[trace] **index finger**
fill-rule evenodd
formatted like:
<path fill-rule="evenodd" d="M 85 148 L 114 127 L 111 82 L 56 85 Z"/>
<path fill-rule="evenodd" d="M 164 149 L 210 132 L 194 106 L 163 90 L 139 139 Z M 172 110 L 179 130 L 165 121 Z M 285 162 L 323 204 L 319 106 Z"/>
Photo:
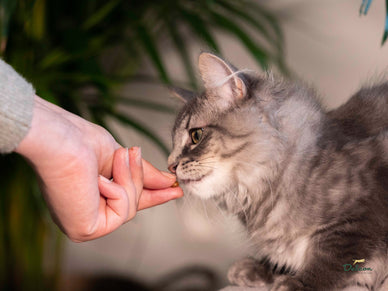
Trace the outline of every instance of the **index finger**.
<path fill-rule="evenodd" d="M 165 203 L 171 200 L 179 198 L 183 196 L 183 192 L 181 188 L 177 187 L 173 188 L 168 188 L 160 190 L 143 190 L 142 194 L 140 198 L 139 203 L 138 210 L 142 210 L 148 208 Z"/>
<path fill-rule="evenodd" d="M 163 189 L 171 187 L 176 181 L 176 176 L 172 174 L 165 172 L 163 172 L 155 168 L 152 164 L 147 161 L 143 159 L 142 162 L 143 162 L 144 176 L 144 187 L 148 189 Z"/>

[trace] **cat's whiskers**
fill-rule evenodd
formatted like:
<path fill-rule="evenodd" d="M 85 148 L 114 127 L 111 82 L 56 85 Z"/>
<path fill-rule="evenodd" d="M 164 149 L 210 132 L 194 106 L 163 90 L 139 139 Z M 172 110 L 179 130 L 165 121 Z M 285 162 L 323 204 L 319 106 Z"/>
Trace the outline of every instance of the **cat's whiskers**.
<path fill-rule="evenodd" d="M 197 165 L 203 168 L 217 169 L 217 167 L 213 166 L 203 165 L 199 164 L 201 165 Z"/>
<path fill-rule="evenodd" d="M 241 208 L 241 212 L 243 212 L 245 219 L 248 220 L 248 216 L 246 212 L 246 210 L 244 206 L 240 200 L 239 198 L 240 194 L 242 193 L 239 193 L 240 189 L 238 189 L 238 192 L 233 195 L 231 195 L 234 199 L 240 206 Z M 227 188 L 230 193 L 235 192 L 229 187 Z M 240 195 L 242 196 L 244 196 L 244 195 Z"/>
<path fill-rule="evenodd" d="M 190 209 L 192 207 L 194 206 L 191 204 L 191 200 L 193 196 L 191 195 L 185 195 L 183 201 L 182 208 L 187 206 L 184 204 L 188 204 Z M 177 200 L 179 201 L 182 199 Z"/>
<path fill-rule="evenodd" d="M 215 158 L 213 157 L 209 157 L 205 158 L 202 159 L 198 160 L 196 165 L 201 167 L 204 168 L 217 169 L 216 164 L 216 160 L 210 160 Z"/>
<path fill-rule="evenodd" d="M 199 162 L 205 161 L 210 159 L 214 159 L 214 156 L 211 156 L 207 157 L 197 160 Z"/>
<path fill-rule="evenodd" d="M 262 173 L 263 177 L 264 175 L 265 181 L 268 185 L 271 193 L 271 196 L 273 196 L 273 190 L 272 183 L 268 176 L 265 173 L 265 171 L 262 171 Z M 239 161 L 239 164 L 244 164 L 242 165 L 249 166 L 255 168 L 256 168 L 262 165 L 260 163 L 254 164 L 256 163 L 249 162 Z"/>
<path fill-rule="evenodd" d="M 219 81 L 218 83 L 214 84 L 213 88 L 216 88 L 221 87 L 231 79 L 238 75 L 238 74 L 245 73 L 255 73 L 255 71 L 251 69 L 241 69 L 237 71 L 236 71 L 231 74 L 220 80 Z"/>
<path fill-rule="evenodd" d="M 204 200 L 202 199 L 200 199 L 204 212 L 205 212 L 206 219 L 209 223 L 211 221 L 208 214 L 206 205 L 204 204 Z"/>
<path fill-rule="evenodd" d="M 274 195 L 273 191 L 272 184 L 267 175 L 263 173 L 264 175 L 265 180 L 267 183 L 269 187 L 271 199 L 271 201 L 272 211 L 274 208 Z"/>
<path fill-rule="evenodd" d="M 227 217 L 225 213 L 225 211 L 224 211 L 220 208 L 218 204 L 215 200 L 211 200 L 214 204 L 215 206 L 221 214 L 225 221 L 227 218 Z"/>
<path fill-rule="evenodd" d="M 185 195 L 183 201 L 184 199 L 184 203 L 181 207 L 182 210 L 184 207 L 188 207 L 188 208 L 193 210 L 194 211 L 199 211 L 198 203 L 197 203 L 200 199 L 202 205 L 203 211 L 205 215 L 206 219 L 207 222 L 213 225 L 215 225 L 214 224 L 213 220 L 209 217 L 206 205 L 204 201 L 204 200 L 194 197 L 196 196 L 190 195 Z M 195 202 L 196 200 L 197 202 Z M 195 204 L 197 205 L 194 205 Z M 186 206 L 187 205 L 189 206 Z"/>
<path fill-rule="evenodd" d="M 217 162 L 213 161 L 205 161 L 207 162 L 198 161 L 198 163 L 203 164 L 214 164 Z"/>

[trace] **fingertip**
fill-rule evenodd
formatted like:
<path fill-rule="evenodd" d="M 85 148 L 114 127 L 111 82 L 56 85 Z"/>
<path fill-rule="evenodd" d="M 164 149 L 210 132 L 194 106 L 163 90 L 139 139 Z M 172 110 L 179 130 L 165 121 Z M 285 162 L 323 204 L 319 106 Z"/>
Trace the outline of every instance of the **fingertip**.
<path fill-rule="evenodd" d="M 113 161 L 113 173 L 115 169 L 119 169 L 121 170 L 125 168 L 129 169 L 129 159 L 128 148 L 119 148 L 119 149 L 115 151 Z"/>
<path fill-rule="evenodd" d="M 121 148 L 116 151 L 114 155 L 112 172 L 113 174 L 113 181 L 123 186 L 127 184 L 130 179 L 131 181 L 131 173 L 129 163 L 130 165 L 128 148 Z"/>
<path fill-rule="evenodd" d="M 127 148 L 125 148 L 125 163 L 128 168 L 130 167 L 129 158 L 129 149 Z"/>
<path fill-rule="evenodd" d="M 162 171 L 159 170 L 152 165 L 148 162 L 144 160 L 143 159 L 144 171 L 144 186 L 151 189 L 162 189 L 171 187 L 176 181 L 176 176 L 172 174 Z"/>
<path fill-rule="evenodd" d="M 131 152 L 135 162 L 137 166 L 141 167 L 143 166 L 142 163 L 142 152 L 141 147 L 139 147 L 135 146 L 130 149 Z"/>
<path fill-rule="evenodd" d="M 166 177 L 171 180 L 175 180 L 174 181 L 176 180 L 176 175 L 166 172 L 162 171 L 159 172 Z"/>
<path fill-rule="evenodd" d="M 152 207 L 166 203 L 172 200 L 174 200 L 182 197 L 183 196 L 183 192 L 181 188 L 177 187 L 178 188 L 168 188 L 160 190 L 145 190 L 139 202 L 139 205 L 138 210 L 140 210 Z"/>
<path fill-rule="evenodd" d="M 98 187 L 100 194 L 103 197 L 108 200 L 111 199 L 115 200 L 118 199 L 123 198 L 125 193 L 121 187 L 117 184 L 103 176 L 99 176 L 98 183 Z"/>
<path fill-rule="evenodd" d="M 101 175 L 99 175 L 98 180 L 98 186 L 100 193 L 106 193 L 110 189 L 112 182 L 112 181 Z"/>
<path fill-rule="evenodd" d="M 112 183 L 112 180 L 109 179 L 102 175 L 99 175 L 99 180 L 103 183 L 108 184 Z"/>
<path fill-rule="evenodd" d="M 177 187 L 173 187 L 172 190 L 174 194 L 175 192 L 175 197 L 174 199 L 183 197 L 184 195 L 184 191 L 183 193 L 182 187 L 181 189 L 178 185 Z"/>

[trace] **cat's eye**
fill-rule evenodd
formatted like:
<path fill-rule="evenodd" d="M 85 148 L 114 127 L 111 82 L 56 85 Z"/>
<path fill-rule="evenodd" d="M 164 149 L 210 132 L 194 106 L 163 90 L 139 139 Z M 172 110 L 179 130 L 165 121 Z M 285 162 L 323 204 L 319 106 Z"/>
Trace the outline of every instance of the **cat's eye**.
<path fill-rule="evenodd" d="M 195 144 L 199 143 L 202 137 L 203 133 L 203 128 L 194 128 L 196 129 L 191 129 L 190 132 L 191 139 L 193 144 Z"/>

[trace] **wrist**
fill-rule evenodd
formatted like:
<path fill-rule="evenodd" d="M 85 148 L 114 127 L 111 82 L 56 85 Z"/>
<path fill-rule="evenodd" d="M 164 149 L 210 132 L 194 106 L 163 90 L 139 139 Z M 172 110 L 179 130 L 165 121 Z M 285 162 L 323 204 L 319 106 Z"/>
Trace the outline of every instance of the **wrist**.
<path fill-rule="evenodd" d="M 61 115 L 59 110 L 64 110 L 48 102 L 36 95 L 35 94 L 32 119 L 30 128 L 26 135 L 19 144 L 14 151 L 20 154 L 29 160 L 34 163 L 35 160 L 39 159 L 41 154 L 45 153 L 48 149 L 46 145 L 49 139 L 55 139 L 61 135 L 61 130 L 63 123 L 59 122 Z M 59 127 L 54 125 L 60 125 Z"/>

